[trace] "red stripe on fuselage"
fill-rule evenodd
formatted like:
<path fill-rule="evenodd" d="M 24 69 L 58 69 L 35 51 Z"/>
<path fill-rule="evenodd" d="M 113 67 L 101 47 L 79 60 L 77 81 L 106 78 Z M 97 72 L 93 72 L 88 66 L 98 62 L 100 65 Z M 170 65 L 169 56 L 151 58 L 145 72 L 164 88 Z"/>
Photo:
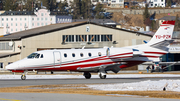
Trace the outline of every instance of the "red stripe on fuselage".
<path fill-rule="evenodd" d="M 147 55 L 143 55 L 138 57 L 142 57 L 153 58 L 158 58 L 160 56 L 151 56 Z"/>
<path fill-rule="evenodd" d="M 143 53 L 150 54 L 162 54 L 163 55 L 168 53 L 158 52 L 145 52 Z"/>

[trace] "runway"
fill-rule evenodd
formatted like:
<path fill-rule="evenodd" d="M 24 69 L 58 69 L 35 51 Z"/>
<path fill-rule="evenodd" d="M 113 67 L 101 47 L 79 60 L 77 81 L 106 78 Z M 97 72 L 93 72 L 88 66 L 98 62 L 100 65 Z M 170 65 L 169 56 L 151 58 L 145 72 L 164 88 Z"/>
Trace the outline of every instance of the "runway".
<path fill-rule="evenodd" d="M 179 101 L 179 99 L 168 99 L 152 98 L 146 98 L 130 97 L 120 97 L 104 96 L 89 95 L 75 94 L 60 94 L 44 93 L 22 93 L 24 94 L 20 93 L 0 93 L 0 101 L 121 101 L 119 100 L 124 101 Z"/>
<path fill-rule="evenodd" d="M 115 83 L 129 83 L 142 81 L 151 80 L 155 80 L 168 79 L 172 79 L 176 80 L 180 78 L 178 77 L 172 77 L 166 78 L 168 77 L 164 78 L 162 77 L 160 78 L 113 78 L 101 79 L 97 78 L 87 79 L 83 78 L 77 79 L 35 79 L 19 80 L 10 79 L 4 80 L 0 80 L 0 87 L 12 87 L 23 86 L 40 85 L 48 85 L 65 84 L 99 84 L 104 83 L 102 84 Z"/>
<path fill-rule="evenodd" d="M 136 97 L 123 97 L 101 96 L 90 95 L 74 94 L 61 94 L 43 93 L 0 93 L 0 101 L 45 101 L 54 100 L 69 101 L 73 99 L 73 101 L 85 101 L 83 100 L 90 101 L 100 101 L 98 100 L 109 101 L 111 100 L 116 101 L 122 100 L 133 101 L 131 100 L 136 101 L 142 100 L 145 101 L 179 101 L 176 99 L 164 99 L 154 98 Z M 131 78 L 124 78 L 120 77 L 122 78 L 111 78 L 103 79 L 95 78 L 87 79 L 83 78 L 79 78 L 69 79 L 71 78 L 65 79 L 42 79 L 28 79 L 24 80 L 16 79 L 6 79 L 0 80 L 0 87 L 15 87 L 22 86 L 41 85 L 48 85 L 67 84 L 104 84 L 127 83 L 131 83 L 135 82 L 146 81 L 148 80 L 155 81 L 164 79 L 169 80 L 167 79 L 176 80 L 180 78 L 178 77 L 165 77 L 151 78 L 147 77 Z"/>

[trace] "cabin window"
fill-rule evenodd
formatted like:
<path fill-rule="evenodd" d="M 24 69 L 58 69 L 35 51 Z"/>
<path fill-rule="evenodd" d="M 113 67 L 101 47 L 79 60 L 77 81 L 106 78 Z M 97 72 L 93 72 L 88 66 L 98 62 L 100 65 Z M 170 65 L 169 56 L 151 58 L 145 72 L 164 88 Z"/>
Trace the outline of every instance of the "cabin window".
<path fill-rule="evenodd" d="M 98 56 L 101 56 L 101 52 L 98 52 Z"/>
<path fill-rule="evenodd" d="M 43 54 L 42 53 L 40 58 L 43 58 Z"/>
<path fill-rule="evenodd" d="M 80 53 L 80 56 L 83 57 L 83 53 Z"/>
<path fill-rule="evenodd" d="M 72 53 L 72 57 L 75 57 L 75 53 Z"/>
<path fill-rule="evenodd" d="M 34 58 L 37 54 L 38 53 L 33 53 L 31 54 L 26 58 L 30 59 Z"/>
<path fill-rule="evenodd" d="M 93 55 L 90 53 L 88 53 L 89 57 L 91 57 Z"/>
<path fill-rule="evenodd" d="M 67 57 L 67 55 L 68 54 L 64 53 L 64 57 Z"/>
<path fill-rule="evenodd" d="M 41 57 L 40 56 L 40 54 L 38 54 L 34 57 L 37 58 Z"/>

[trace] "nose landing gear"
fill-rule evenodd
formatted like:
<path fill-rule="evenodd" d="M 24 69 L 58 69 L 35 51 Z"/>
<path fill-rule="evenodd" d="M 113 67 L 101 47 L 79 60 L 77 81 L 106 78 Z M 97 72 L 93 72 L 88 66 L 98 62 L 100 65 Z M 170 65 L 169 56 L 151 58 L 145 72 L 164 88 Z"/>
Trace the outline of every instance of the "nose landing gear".
<path fill-rule="evenodd" d="M 25 80 L 26 79 L 26 75 L 23 74 L 21 77 L 21 80 Z"/>
<path fill-rule="evenodd" d="M 28 72 L 26 71 L 25 70 L 21 77 L 21 80 L 26 80 L 26 76 Z"/>

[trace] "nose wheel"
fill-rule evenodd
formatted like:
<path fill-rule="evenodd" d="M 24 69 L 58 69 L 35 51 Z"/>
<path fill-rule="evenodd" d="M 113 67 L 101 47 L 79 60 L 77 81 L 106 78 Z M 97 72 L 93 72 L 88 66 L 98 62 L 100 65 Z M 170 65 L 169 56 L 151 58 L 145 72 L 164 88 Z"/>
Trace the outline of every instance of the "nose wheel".
<path fill-rule="evenodd" d="M 26 80 L 26 75 L 23 74 L 21 77 L 21 80 Z"/>
<path fill-rule="evenodd" d="M 26 80 L 26 76 L 28 72 L 29 71 L 24 71 L 24 72 L 21 77 L 21 80 Z"/>

